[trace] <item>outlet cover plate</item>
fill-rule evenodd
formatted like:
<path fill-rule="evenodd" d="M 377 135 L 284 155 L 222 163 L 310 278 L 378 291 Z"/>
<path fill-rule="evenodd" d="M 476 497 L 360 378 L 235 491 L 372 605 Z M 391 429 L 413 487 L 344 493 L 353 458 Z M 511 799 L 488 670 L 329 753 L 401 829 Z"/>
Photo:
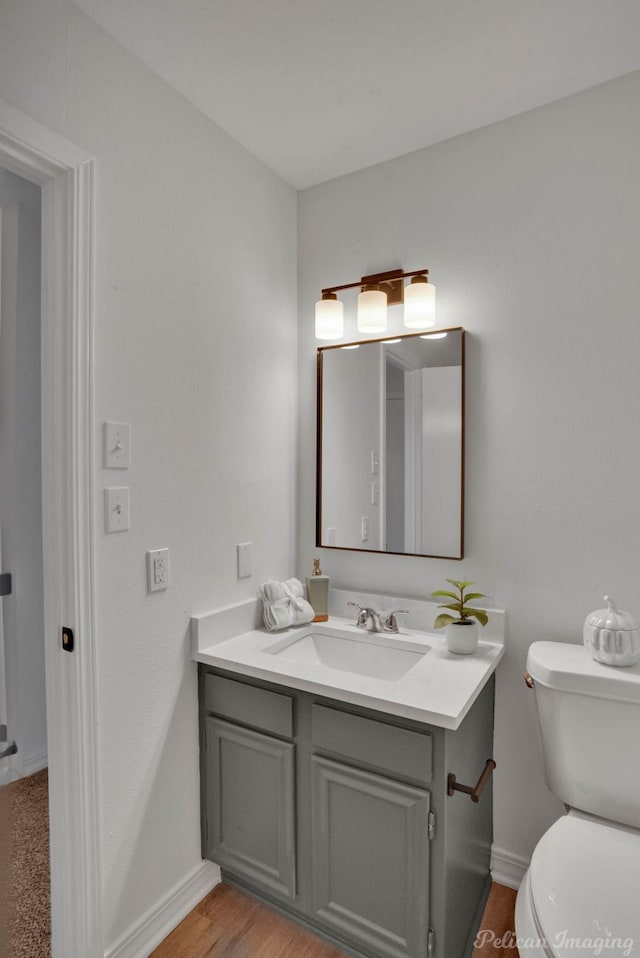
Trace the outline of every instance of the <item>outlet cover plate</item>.
<path fill-rule="evenodd" d="M 169 552 L 168 548 L 156 550 L 151 550 L 147 552 L 147 588 L 148 592 L 153 592 L 167 589 L 169 585 Z"/>

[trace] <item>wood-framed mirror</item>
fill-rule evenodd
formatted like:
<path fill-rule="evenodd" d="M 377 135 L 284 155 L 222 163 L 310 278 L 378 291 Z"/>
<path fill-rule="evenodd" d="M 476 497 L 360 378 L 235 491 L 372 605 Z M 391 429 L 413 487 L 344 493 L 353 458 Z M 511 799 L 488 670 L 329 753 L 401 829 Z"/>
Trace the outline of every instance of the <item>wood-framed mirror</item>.
<path fill-rule="evenodd" d="M 456 559 L 463 558 L 464 528 L 464 329 L 460 327 L 319 348 L 317 355 L 317 423 L 316 546 L 326 548 Z"/>

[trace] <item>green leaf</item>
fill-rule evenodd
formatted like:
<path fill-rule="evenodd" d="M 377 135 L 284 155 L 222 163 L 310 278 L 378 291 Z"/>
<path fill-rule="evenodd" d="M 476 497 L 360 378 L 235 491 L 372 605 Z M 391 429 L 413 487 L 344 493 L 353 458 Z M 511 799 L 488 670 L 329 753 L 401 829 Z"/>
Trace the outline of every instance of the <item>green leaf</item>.
<path fill-rule="evenodd" d="M 487 597 L 483 594 L 479 593 L 469 593 L 464 596 L 464 601 L 466 602 L 480 598 L 482 598 Z"/>
<path fill-rule="evenodd" d="M 444 590 L 438 590 L 431 593 L 432 597 L 446 597 L 454 599 L 459 601 L 460 597 L 458 594 Z"/>
<path fill-rule="evenodd" d="M 438 608 L 450 609 L 456 612 L 462 617 L 463 611 L 463 604 L 459 601 L 455 603 L 446 604 L 442 604 L 438 605 Z"/>
<path fill-rule="evenodd" d="M 439 629 L 444 627 L 458 620 L 447 614 L 444 613 L 437 616 L 434 623 L 434 628 Z"/>
<path fill-rule="evenodd" d="M 460 581 L 448 579 L 445 581 L 447 581 L 454 585 L 459 589 L 464 589 L 474 584 L 472 581 Z"/>
<path fill-rule="evenodd" d="M 481 610 L 473 609 L 465 609 L 465 616 L 473 616 L 479 621 L 482 626 L 486 626 L 488 619 L 488 615 L 485 611 Z"/>

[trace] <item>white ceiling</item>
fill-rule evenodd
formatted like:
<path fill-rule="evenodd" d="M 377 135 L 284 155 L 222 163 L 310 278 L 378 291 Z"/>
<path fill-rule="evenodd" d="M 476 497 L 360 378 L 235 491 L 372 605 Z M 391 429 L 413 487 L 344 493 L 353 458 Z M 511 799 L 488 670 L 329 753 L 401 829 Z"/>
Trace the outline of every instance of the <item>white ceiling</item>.
<path fill-rule="evenodd" d="M 386 160 L 519 113 L 640 68 L 640 2 L 636 0 L 75 0 L 78 6 L 184 96 L 295 188 L 302 188 Z"/>

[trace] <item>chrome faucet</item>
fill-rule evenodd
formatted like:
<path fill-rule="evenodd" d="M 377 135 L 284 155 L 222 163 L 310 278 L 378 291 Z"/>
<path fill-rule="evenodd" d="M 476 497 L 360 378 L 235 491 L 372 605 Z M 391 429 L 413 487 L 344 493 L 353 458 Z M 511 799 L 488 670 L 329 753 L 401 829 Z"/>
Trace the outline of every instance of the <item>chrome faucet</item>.
<path fill-rule="evenodd" d="M 384 622 L 381 621 L 382 612 L 381 614 L 369 607 L 362 607 L 357 603 L 349 601 L 347 604 L 359 610 L 355 625 L 367 631 L 380 633 L 383 632 L 398 633 L 399 629 L 397 619 L 397 615 L 402 614 L 408 614 L 408 610 L 393 610 L 385 615 Z"/>

